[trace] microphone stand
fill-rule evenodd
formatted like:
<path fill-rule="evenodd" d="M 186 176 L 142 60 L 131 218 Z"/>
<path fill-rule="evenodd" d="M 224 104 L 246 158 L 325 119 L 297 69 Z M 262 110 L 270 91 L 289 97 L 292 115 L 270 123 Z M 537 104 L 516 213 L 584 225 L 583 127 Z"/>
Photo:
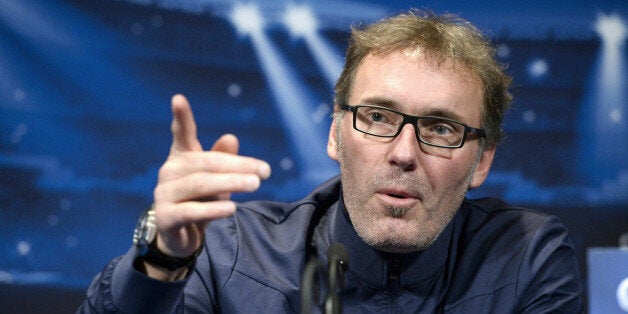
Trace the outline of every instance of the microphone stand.
<path fill-rule="evenodd" d="M 328 266 L 328 294 L 325 303 L 325 314 L 342 314 L 342 309 L 340 299 L 337 289 L 342 288 L 343 282 L 344 272 L 343 267 L 341 267 L 342 260 L 335 261 L 331 261 Z"/>
<path fill-rule="evenodd" d="M 348 254 L 342 244 L 338 243 L 333 243 L 329 248 L 327 252 L 328 261 L 327 268 L 327 281 L 328 287 L 324 305 L 324 314 L 342 314 L 342 309 L 341 299 L 337 292 L 344 286 L 344 278 L 345 272 L 348 268 Z M 314 277 L 319 273 L 322 266 L 317 260 L 313 258 L 307 264 L 304 270 L 301 293 L 301 313 L 306 314 L 311 314 L 312 289 L 314 282 Z"/>
<path fill-rule="evenodd" d="M 315 258 L 311 258 L 308 262 L 304 270 L 301 288 L 301 314 L 308 314 L 312 313 L 311 307 L 313 291 L 314 281 L 314 277 L 319 273 L 320 269 L 320 264 Z"/>

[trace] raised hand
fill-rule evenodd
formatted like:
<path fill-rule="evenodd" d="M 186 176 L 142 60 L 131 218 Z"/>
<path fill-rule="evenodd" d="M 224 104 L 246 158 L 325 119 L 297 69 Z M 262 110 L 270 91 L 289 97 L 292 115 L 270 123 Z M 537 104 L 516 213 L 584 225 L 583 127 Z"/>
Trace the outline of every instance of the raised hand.
<path fill-rule="evenodd" d="M 194 253 L 202 243 L 205 228 L 211 220 L 233 215 L 237 206 L 229 199 L 232 192 L 251 192 L 257 190 L 261 180 L 270 177 L 270 166 L 262 160 L 238 155 L 239 141 L 234 135 L 228 134 L 221 136 L 209 151 L 204 151 L 198 139 L 195 120 L 187 99 L 181 95 L 175 95 L 172 99 L 173 122 L 171 127 L 173 136 L 173 141 L 169 155 L 159 172 L 158 183 L 154 191 L 154 202 L 157 230 L 157 247 L 166 254 L 178 257 L 188 256 Z M 147 264 L 146 269 L 149 276 L 164 280 L 173 279 L 164 272 Z"/>

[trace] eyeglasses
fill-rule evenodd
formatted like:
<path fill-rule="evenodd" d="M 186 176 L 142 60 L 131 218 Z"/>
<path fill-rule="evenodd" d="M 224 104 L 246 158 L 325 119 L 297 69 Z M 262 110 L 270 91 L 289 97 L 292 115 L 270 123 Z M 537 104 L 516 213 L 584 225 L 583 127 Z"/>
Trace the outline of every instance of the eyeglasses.
<path fill-rule="evenodd" d="M 384 107 L 369 105 L 359 105 L 355 106 L 345 105 L 339 107 L 344 110 L 353 112 L 353 125 L 354 129 L 363 133 L 379 137 L 390 138 L 395 138 L 406 124 L 410 124 L 414 126 L 416 136 L 419 142 L 432 146 L 446 148 L 459 148 L 463 146 L 466 140 L 467 134 L 472 133 L 479 137 L 486 137 L 486 132 L 482 129 L 469 127 L 468 125 L 451 119 L 432 116 L 416 116 L 408 115 L 398 111 Z"/>

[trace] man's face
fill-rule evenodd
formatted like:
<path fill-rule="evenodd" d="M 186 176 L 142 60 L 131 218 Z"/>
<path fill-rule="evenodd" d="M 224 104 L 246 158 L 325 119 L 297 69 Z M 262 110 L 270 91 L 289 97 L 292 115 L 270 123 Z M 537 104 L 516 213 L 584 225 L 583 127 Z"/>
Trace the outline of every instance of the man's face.
<path fill-rule="evenodd" d="M 482 184 L 488 173 L 494 154 L 494 147 L 487 147 L 480 156 L 479 141 L 469 135 L 463 147 L 455 149 L 435 148 L 419 143 L 412 125 L 406 124 L 395 139 L 379 138 L 356 131 L 352 126 L 353 113 L 347 111 L 340 121 L 334 121 L 329 134 L 328 155 L 340 163 L 344 201 L 354 227 L 364 241 L 379 250 L 390 252 L 409 252 L 425 249 L 435 240 L 457 211 L 469 187 L 477 187 Z M 473 127 L 480 127 L 483 106 L 482 89 L 478 79 L 463 67 L 453 67 L 447 62 L 440 65 L 421 55 L 396 52 L 385 56 L 368 55 L 363 61 L 356 73 L 349 99 L 349 105 L 367 104 L 389 107 L 411 115 L 441 116 L 454 119 Z"/>

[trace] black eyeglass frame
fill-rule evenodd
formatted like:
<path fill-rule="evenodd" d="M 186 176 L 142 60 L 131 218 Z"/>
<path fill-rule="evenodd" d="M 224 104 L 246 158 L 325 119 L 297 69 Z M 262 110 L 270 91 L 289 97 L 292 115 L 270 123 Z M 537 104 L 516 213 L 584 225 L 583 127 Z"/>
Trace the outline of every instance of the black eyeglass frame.
<path fill-rule="evenodd" d="M 399 135 L 401 131 L 406 124 L 411 124 L 415 130 L 415 135 L 418 141 L 424 144 L 435 147 L 454 149 L 455 148 L 462 148 L 466 141 L 467 134 L 474 134 L 481 138 L 486 138 L 486 132 L 484 129 L 471 127 L 461 122 L 449 118 L 434 116 L 417 116 L 409 115 L 393 109 L 385 107 L 373 105 L 359 105 L 353 106 L 345 104 L 341 104 L 340 109 L 347 111 L 351 111 L 353 114 L 353 128 L 358 131 L 369 135 L 386 138 L 394 138 Z M 392 135 L 380 135 L 374 134 L 358 129 L 357 124 L 357 110 L 362 107 L 375 108 L 390 111 L 401 115 L 403 118 L 402 122 L 399 126 L 396 133 Z M 421 139 L 419 130 L 418 121 L 425 118 L 434 119 L 439 119 L 458 124 L 464 127 L 464 131 L 461 142 L 458 146 L 446 146 L 429 143 Z"/>

